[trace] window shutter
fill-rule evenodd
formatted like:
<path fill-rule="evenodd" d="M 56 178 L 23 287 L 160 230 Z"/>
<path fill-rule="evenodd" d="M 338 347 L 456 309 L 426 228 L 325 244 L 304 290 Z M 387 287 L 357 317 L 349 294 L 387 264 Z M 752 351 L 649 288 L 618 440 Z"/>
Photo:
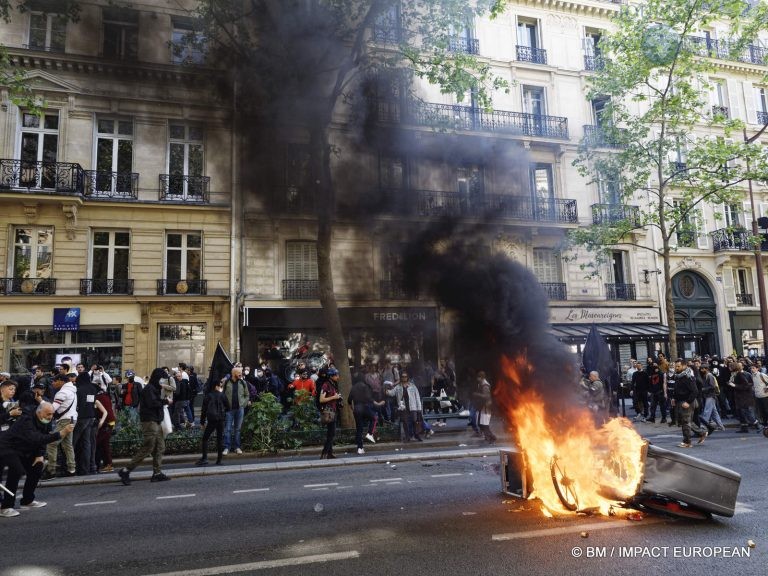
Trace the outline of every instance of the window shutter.
<path fill-rule="evenodd" d="M 762 202 L 759 205 L 759 213 L 760 217 L 763 217 L 768 216 L 768 203 Z"/>
<path fill-rule="evenodd" d="M 722 280 L 725 304 L 728 307 L 735 307 L 736 303 L 735 288 L 734 283 L 733 268 L 729 266 L 722 266 Z"/>
<path fill-rule="evenodd" d="M 697 244 L 698 248 L 703 249 L 707 249 L 709 246 L 709 237 L 707 229 L 707 224 L 704 212 L 702 210 L 700 215 L 696 219 L 695 223 L 697 232 Z"/>
<path fill-rule="evenodd" d="M 757 124 L 756 111 L 756 105 L 755 101 L 756 97 L 755 90 L 751 82 L 745 80 L 742 84 L 742 88 L 744 96 L 746 113 L 746 123 Z"/>
<path fill-rule="evenodd" d="M 737 81 L 729 78 L 726 82 L 729 111 L 729 115 L 731 119 L 742 119 L 740 95 L 741 91 L 739 90 Z"/>
<path fill-rule="evenodd" d="M 743 219 L 742 226 L 747 229 L 751 229 L 753 219 L 753 215 L 751 207 L 751 202 L 747 201 L 742 202 L 743 210 Z"/>

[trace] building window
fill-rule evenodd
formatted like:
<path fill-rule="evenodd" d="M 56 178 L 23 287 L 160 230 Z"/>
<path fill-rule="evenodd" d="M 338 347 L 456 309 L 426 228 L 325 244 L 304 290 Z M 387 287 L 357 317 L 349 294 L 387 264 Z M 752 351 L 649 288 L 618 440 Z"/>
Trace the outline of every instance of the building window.
<path fill-rule="evenodd" d="M 547 63 L 546 51 L 541 48 L 539 35 L 538 24 L 536 20 L 522 19 L 518 19 L 517 28 L 517 36 L 516 57 L 518 61 L 523 61 L 543 64 Z"/>
<path fill-rule="evenodd" d="M 203 48 L 203 38 L 199 31 L 199 24 L 195 19 L 172 16 L 171 62 L 175 64 L 202 64 L 205 59 L 205 52 Z"/>
<path fill-rule="evenodd" d="M 714 80 L 711 87 L 712 115 L 715 116 L 722 116 L 729 119 L 728 96 L 725 81 L 721 80 Z"/>
<path fill-rule="evenodd" d="M 380 189 L 385 191 L 390 190 L 402 191 L 405 187 L 405 182 L 404 163 L 401 158 L 381 155 L 379 158 L 379 179 Z"/>
<path fill-rule="evenodd" d="M 392 44 L 398 44 L 402 39 L 402 33 L 399 3 L 393 2 L 382 11 L 376 18 L 373 28 L 373 37 L 376 42 Z"/>
<path fill-rule="evenodd" d="M 157 365 L 162 366 L 176 366 L 179 362 L 183 362 L 190 366 L 194 366 L 198 372 L 206 367 L 205 360 L 207 325 L 203 323 L 197 324 L 158 324 L 158 349 Z"/>
<path fill-rule="evenodd" d="M 286 243 L 286 280 L 318 280 L 316 243 L 313 241 L 290 241 Z"/>
<path fill-rule="evenodd" d="M 21 170 L 19 176 L 19 186 L 29 188 L 56 188 L 59 181 L 59 176 L 56 168 L 58 141 L 59 118 L 58 113 L 47 113 L 40 116 L 29 112 L 22 112 L 19 157 L 21 161 Z"/>
<path fill-rule="evenodd" d="M 536 86 L 527 86 L 523 86 L 523 110 L 524 112 L 538 116 L 542 115 L 546 113 L 545 98 L 544 88 Z"/>
<path fill-rule="evenodd" d="M 751 272 L 748 268 L 734 268 L 733 271 L 734 286 L 736 294 L 737 305 L 745 305 L 749 306 L 753 305 L 753 296 Z"/>
<path fill-rule="evenodd" d="M 533 253 L 533 266 L 534 274 L 540 283 L 562 283 L 561 259 L 559 251 L 547 248 L 534 248 Z"/>
<path fill-rule="evenodd" d="M 169 137 L 168 170 L 170 175 L 182 175 L 199 177 L 203 175 L 204 157 L 204 133 L 202 127 L 173 123 L 169 127 Z"/>
<path fill-rule="evenodd" d="M 48 279 L 52 277 L 52 265 L 54 229 L 50 227 L 16 227 L 14 231 L 14 240 L 12 264 L 12 278 Z"/>
<path fill-rule="evenodd" d="M 165 278 L 169 280 L 186 280 L 188 283 L 198 281 L 202 278 L 202 236 L 200 232 L 176 233 L 168 233 L 166 239 Z"/>
<path fill-rule="evenodd" d="M 67 21 L 65 17 L 57 14 L 36 12 L 31 12 L 30 17 L 29 40 L 29 49 L 57 52 L 65 52 L 66 31 Z"/>
<path fill-rule="evenodd" d="M 116 376 L 122 374 L 122 329 L 118 327 L 87 327 L 75 332 L 55 332 L 49 327 L 9 327 L 10 340 L 10 359 L 12 372 L 27 373 L 36 364 L 52 368 L 61 355 L 80 356 L 80 361 L 87 366 L 94 364 L 102 365 L 109 374 Z"/>
<path fill-rule="evenodd" d="M 585 70 L 591 71 L 603 69 L 604 63 L 599 43 L 602 35 L 601 31 L 593 29 L 586 29 L 583 41 L 583 46 Z"/>
<path fill-rule="evenodd" d="M 138 12 L 133 10 L 121 8 L 104 8 L 103 15 L 103 57 L 121 60 L 135 60 L 138 55 Z"/>
<path fill-rule="evenodd" d="M 110 279 L 124 281 L 128 279 L 129 275 L 130 235 L 127 231 L 94 231 L 93 236 L 90 277 L 95 280 L 106 280 Z"/>
<path fill-rule="evenodd" d="M 755 96 L 756 118 L 757 124 L 764 125 L 768 124 L 768 98 L 766 94 L 766 87 L 755 87 Z"/>

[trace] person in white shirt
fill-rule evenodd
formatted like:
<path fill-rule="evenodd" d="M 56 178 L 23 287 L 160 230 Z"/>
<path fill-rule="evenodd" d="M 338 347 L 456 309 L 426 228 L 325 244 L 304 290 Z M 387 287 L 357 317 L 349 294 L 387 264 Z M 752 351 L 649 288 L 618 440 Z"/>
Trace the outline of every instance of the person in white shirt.
<path fill-rule="evenodd" d="M 54 378 L 53 387 L 56 392 L 53 403 L 55 424 L 54 432 L 60 432 L 70 424 L 77 424 L 77 392 L 74 382 L 77 376 L 77 372 L 71 372 L 65 376 L 60 374 Z M 51 443 L 47 446 L 47 464 L 41 480 L 48 480 L 55 477 L 58 449 L 60 443 L 65 456 L 67 471 L 61 475 L 66 476 L 73 476 L 76 472 L 75 457 L 72 435 L 66 435 L 61 439 Z"/>

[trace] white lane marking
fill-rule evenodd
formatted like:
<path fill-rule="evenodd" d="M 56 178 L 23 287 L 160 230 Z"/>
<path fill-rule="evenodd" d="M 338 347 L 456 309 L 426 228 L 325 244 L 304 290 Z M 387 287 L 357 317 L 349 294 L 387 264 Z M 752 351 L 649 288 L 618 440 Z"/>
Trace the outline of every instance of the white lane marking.
<path fill-rule="evenodd" d="M 556 528 L 517 532 L 491 535 L 492 541 L 500 541 L 524 539 L 544 537 L 573 533 L 589 530 L 601 530 L 640 526 L 664 522 L 665 520 L 661 518 L 647 518 L 642 522 L 636 523 L 627 521 L 613 522 L 600 522 L 574 525 Z"/>
<path fill-rule="evenodd" d="M 230 574 L 255 570 L 259 570 L 323 562 L 327 562 L 359 558 L 361 554 L 357 551 L 342 552 L 312 555 L 307 556 L 255 562 L 242 564 L 221 566 L 206 568 L 160 573 L 146 576 L 217 576 L 221 574 Z"/>
<path fill-rule="evenodd" d="M 372 479 L 368 481 L 371 483 L 385 482 L 385 483 L 397 481 L 402 481 L 402 478 L 386 478 L 382 479 Z"/>
<path fill-rule="evenodd" d="M 253 488 L 255 489 L 251 489 L 235 490 L 234 489 L 233 494 L 249 493 L 254 492 L 259 492 L 268 491 L 271 489 L 269 488 Z"/>
<path fill-rule="evenodd" d="M 337 490 L 344 490 L 353 488 L 355 486 L 339 486 L 338 485 Z"/>
<path fill-rule="evenodd" d="M 159 500 L 164 499 L 170 499 L 185 498 L 194 497 L 197 495 L 195 494 L 179 494 L 181 495 L 160 496 L 155 498 Z"/>
<path fill-rule="evenodd" d="M 333 483 L 309 484 L 302 486 L 305 488 L 314 488 L 329 487 L 338 486 L 339 483 L 335 482 Z"/>
<path fill-rule="evenodd" d="M 324 487 L 313 488 L 312 491 L 326 491 L 330 489 L 330 487 L 326 487 L 328 486 Z"/>
<path fill-rule="evenodd" d="M 430 476 L 433 478 L 439 478 L 452 477 L 461 476 L 464 474 L 462 473 L 446 473 L 444 474 L 434 474 Z"/>
<path fill-rule="evenodd" d="M 745 514 L 754 512 L 754 509 L 748 505 L 737 501 L 734 511 L 737 514 Z"/>
<path fill-rule="evenodd" d="M 109 504 L 113 504 L 117 502 L 116 500 L 111 500 L 107 501 L 98 501 L 90 502 L 78 503 L 74 504 L 75 507 L 86 506 L 102 505 Z"/>

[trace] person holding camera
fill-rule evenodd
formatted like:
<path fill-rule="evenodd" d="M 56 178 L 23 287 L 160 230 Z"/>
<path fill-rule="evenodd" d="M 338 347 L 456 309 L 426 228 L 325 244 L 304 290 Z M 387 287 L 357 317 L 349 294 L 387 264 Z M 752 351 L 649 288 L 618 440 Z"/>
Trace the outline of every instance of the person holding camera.
<path fill-rule="evenodd" d="M 31 509 L 44 507 L 47 503 L 35 500 L 35 491 L 41 477 L 47 444 L 58 442 L 70 435 L 74 429 L 74 424 L 70 422 L 54 432 L 50 432 L 50 424 L 54 415 L 54 406 L 46 401 L 40 403 L 34 414 L 22 413 L 9 430 L 0 435 L 0 467 L 8 466 L 8 478 L 0 510 L 0 517 L 17 517 L 19 513 L 15 508 L 15 496 L 21 476 L 26 475 L 21 501 L 21 509 Z"/>

